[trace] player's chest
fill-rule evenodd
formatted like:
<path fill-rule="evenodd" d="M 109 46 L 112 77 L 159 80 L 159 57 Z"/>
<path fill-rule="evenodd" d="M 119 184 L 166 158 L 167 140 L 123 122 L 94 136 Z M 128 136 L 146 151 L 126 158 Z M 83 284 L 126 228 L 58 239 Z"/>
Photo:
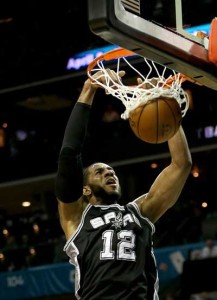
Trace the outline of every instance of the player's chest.
<path fill-rule="evenodd" d="M 136 227 L 140 227 L 141 229 L 141 225 L 139 220 L 134 213 L 127 211 L 105 211 L 101 210 L 93 214 L 91 214 L 88 219 L 87 225 L 88 225 L 91 231 L 94 230 L 101 229 L 99 230 L 112 229 L 118 230 L 123 229 L 127 229 Z"/>

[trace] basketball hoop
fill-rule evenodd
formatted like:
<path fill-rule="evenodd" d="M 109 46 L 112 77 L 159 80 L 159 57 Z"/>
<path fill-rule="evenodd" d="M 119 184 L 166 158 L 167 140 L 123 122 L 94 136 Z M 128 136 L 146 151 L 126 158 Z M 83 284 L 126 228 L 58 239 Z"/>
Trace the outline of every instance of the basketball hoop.
<path fill-rule="evenodd" d="M 92 61 L 87 68 L 87 74 L 93 83 L 97 84 L 106 90 L 106 93 L 112 95 L 120 100 L 126 108 L 121 116 L 124 120 L 129 118 L 129 113 L 139 105 L 160 97 L 174 98 L 180 106 L 182 117 L 184 117 L 189 107 L 189 101 L 187 93 L 182 89 L 181 84 L 188 78 L 170 69 L 171 74 L 165 78 L 167 68 L 163 67 L 161 74 L 156 65 L 153 61 L 148 61 L 145 57 L 141 57 L 145 64 L 146 69 L 148 66 L 148 72 L 144 75 L 135 67 L 129 62 L 129 58 L 138 55 L 133 52 L 122 48 L 117 48 L 101 55 Z M 128 85 L 124 84 L 122 78 L 118 74 L 123 68 L 120 69 L 122 63 L 135 73 L 136 77 L 140 79 L 139 83 L 136 81 L 135 85 Z M 115 71 L 113 67 L 112 69 L 116 74 L 116 79 L 113 79 L 106 68 L 106 61 L 114 61 L 116 64 Z M 98 77 L 94 76 L 98 70 L 100 75 Z"/>

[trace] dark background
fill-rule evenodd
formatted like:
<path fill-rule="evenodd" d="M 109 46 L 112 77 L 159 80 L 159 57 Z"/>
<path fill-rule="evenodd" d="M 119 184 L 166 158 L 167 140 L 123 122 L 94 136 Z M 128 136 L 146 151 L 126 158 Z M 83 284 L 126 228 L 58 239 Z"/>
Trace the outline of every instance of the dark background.
<path fill-rule="evenodd" d="M 67 71 L 66 66 L 69 58 L 80 52 L 106 45 L 108 43 L 91 32 L 88 24 L 87 1 L 63 1 L 57 3 L 40 1 L 24 1 L 18 2 L 9 1 L 0 4 L 0 124 L 5 143 L 0 149 L 0 206 L 11 213 L 19 210 L 21 199 L 29 198 L 38 205 L 42 193 L 47 190 L 52 191 L 53 187 L 53 179 L 56 173 L 58 153 L 60 148 L 65 126 L 72 107 L 77 99 L 86 76 L 86 69 L 78 71 Z M 116 167 L 121 176 L 126 173 L 133 174 L 131 182 L 132 195 L 146 191 L 150 184 L 154 179 L 159 169 L 151 176 L 145 175 L 142 191 L 138 183 L 143 175 L 144 170 L 148 167 L 151 161 L 156 160 L 162 167 L 167 163 L 168 151 L 166 144 L 158 145 L 153 145 L 142 142 L 135 137 L 130 128 L 128 122 L 119 118 L 112 122 L 104 121 L 104 115 L 109 106 L 120 115 L 123 110 L 122 104 L 116 99 L 106 95 L 101 89 L 97 94 L 95 103 L 93 107 L 84 155 L 84 165 L 96 160 L 101 160 L 111 164 Z M 193 100 L 193 105 L 184 118 L 183 123 L 195 163 L 199 168 L 202 174 L 199 185 L 195 184 L 185 188 L 196 199 L 205 199 L 210 201 L 210 207 L 216 206 L 211 194 L 215 194 L 216 174 L 216 147 L 217 143 L 216 116 L 217 106 L 216 91 L 186 83 L 183 87 L 191 91 Z M 188 26 L 209 23 L 216 14 L 216 1 L 206 0 L 188 1 L 183 2 L 184 25 Z M 149 19 L 167 26 L 175 27 L 174 10 L 174 1 L 153 1 L 147 0 L 146 12 Z M 205 138 L 204 134 L 206 126 L 211 126 L 213 134 L 212 138 Z"/>
<path fill-rule="evenodd" d="M 51 248 L 46 246 L 49 241 L 51 246 L 57 241 L 61 241 L 58 255 L 62 252 L 62 235 L 57 214 L 57 203 L 53 191 L 58 155 L 68 117 L 86 79 L 86 68 L 79 71 L 68 71 L 66 67 L 68 59 L 77 53 L 106 45 L 106 41 L 102 40 L 91 32 L 88 24 L 87 1 L 67 1 L 55 2 L 31 0 L 33 1 L 14 1 L 0 2 L 0 231 L 1 248 L 6 246 L 7 239 L 3 234 L 3 229 L 8 228 L 9 237 L 16 238 L 16 246 L 23 247 L 22 233 L 27 233 L 31 237 L 37 237 L 34 245 L 42 244 L 38 251 L 39 261 L 32 262 L 32 265 L 55 262 Z M 191 107 L 182 121 L 189 143 L 193 160 L 192 170 L 177 204 L 163 216 L 157 224 L 154 242 L 155 247 L 161 247 L 198 242 L 209 237 L 216 238 L 217 204 L 216 200 L 217 168 L 217 91 L 186 82 L 182 87 L 191 93 L 192 97 Z M 142 142 L 133 133 L 127 121 L 119 118 L 124 109 L 120 101 L 105 94 L 103 90 L 98 90 L 93 107 L 85 147 L 83 153 L 84 165 L 97 161 L 103 161 L 112 165 L 119 176 L 123 194 L 121 204 L 129 201 L 147 191 L 159 173 L 169 162 L 169 157 L 167 144 L 154 145 Z M 208 23 L 217 15 L 217 0 L 182 0 L 185 27 Z M 174 0 L 144 0 L 144 14 L 151 20 L 175 28 Z M 12 262 L 16 256 L 17 265 L 0 266 L 5 272 L 10 268 L 17 270 L 23 267 L 20 254 L 12 252 Z M 33 223 L 38 223 L 40 228 L 39 238 L 32 230 Z M 31 207 L 23 208 L 20 203 L 27 200 L 31 202 Z M 107 118 L 111 112 L 116 116 L 112 119 Z M 63 300 L 69 297 L 60 296 Z M 156 169 L 151 165 L 156 163 Z M 195 177 L 197 171 L 199 176 Z"/>

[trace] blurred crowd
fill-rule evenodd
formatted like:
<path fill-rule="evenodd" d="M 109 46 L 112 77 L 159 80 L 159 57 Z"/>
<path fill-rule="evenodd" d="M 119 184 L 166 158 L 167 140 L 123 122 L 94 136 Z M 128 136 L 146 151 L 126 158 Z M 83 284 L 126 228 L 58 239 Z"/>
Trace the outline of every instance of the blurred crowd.
<path fill-rule="evenodd" d="M 68 260 L 63 250 L 65 242 L 65 238 L 60 227 L 58 217 L 56 216 L 48 216 L 48 214 L 42 211 L 37 211 L 32 214 L 18 215 L 8 217 L 5 213 L 0 214 L 0 272 L 19 270 L 34 266 L 61 262 Z"/>

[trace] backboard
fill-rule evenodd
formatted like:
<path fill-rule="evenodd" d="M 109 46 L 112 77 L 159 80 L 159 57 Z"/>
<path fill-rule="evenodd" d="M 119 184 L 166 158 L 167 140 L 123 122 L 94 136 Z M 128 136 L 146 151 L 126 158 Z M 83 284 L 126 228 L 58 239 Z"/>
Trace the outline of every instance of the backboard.
<path fill-rule="evenodd" d="M 158 1 L 144 0 L 88 0 L 88 20 L 91 31 L 106 41 L 132 51 L 148 59 L 158 63 L 171 69 L 186 75 L 207 87 L 212 89 L 217 90 L 217 66 L 211 63 L 208 58 L 208 52 L 201 40 L 183 29 L 182 8 L 181 4 L 183 0 Z M 157 5 L 166 1 L 168 6 L 165 10 L 166 16 L 169 19 L 172 14 L 174 23 L 167 25 L 159 23 L 153 19 L 153 4 Z M 196 1 L 195 11 L 198 5 L 200 1 Z M 210 15 L 209 23 L 211 23 L 213 15 Z M 168 8 L 171 4 L 173 12 Z M 202 18 L 200 14 L 198 18 Z"/>

